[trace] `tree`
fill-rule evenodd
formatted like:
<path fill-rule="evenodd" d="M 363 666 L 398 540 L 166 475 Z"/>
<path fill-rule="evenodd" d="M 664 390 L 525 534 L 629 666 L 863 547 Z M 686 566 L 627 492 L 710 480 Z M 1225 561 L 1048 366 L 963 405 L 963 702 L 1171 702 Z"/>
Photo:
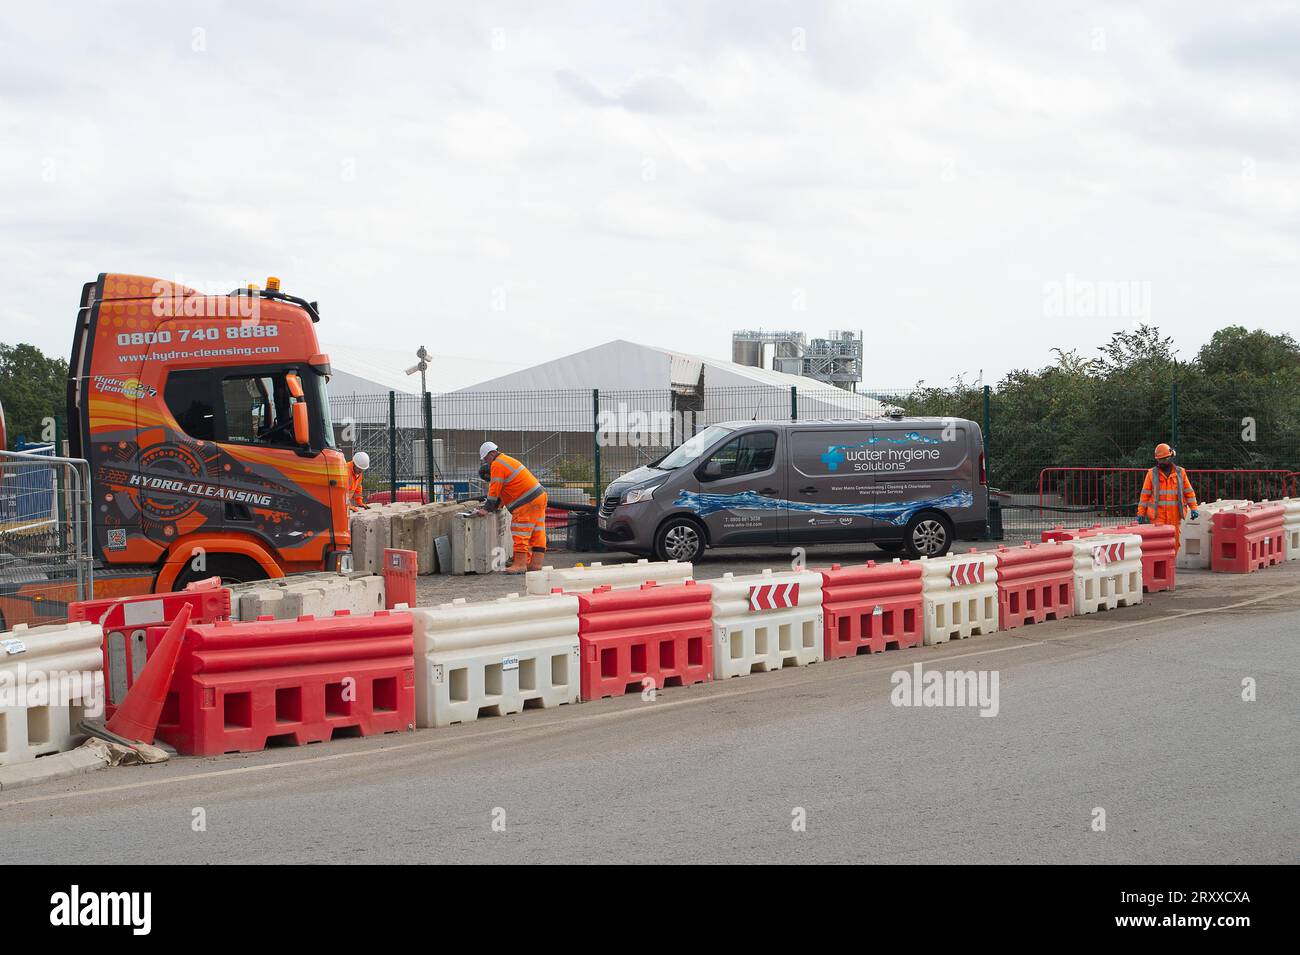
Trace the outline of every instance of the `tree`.
<path fill-rule="evenodd" d="M 4 409 L 8 439 L 11 444 L 20 436 L 36 442 L 51 437 L 46 425 L 51 419 L 62 418 L 66 401 L 67 363 L 64 359 L 47 357 L 35 346 L 28 344 L 8 345 L 0 342 L 0 402 Z"/>

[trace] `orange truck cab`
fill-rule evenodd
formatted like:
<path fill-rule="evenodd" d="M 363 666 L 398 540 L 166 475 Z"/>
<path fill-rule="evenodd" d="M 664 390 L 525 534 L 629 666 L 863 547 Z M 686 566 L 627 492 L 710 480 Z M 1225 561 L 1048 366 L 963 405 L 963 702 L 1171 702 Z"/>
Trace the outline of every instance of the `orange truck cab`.
<path fill-rule="evenodd" d="M 346 461 L 335 445 L 326 386 L 331 367 L 316 338 L 317 305 L 279 291 L 279 280 L 213 296 L 162 279 L 103 273 L 83 288 L 70 363 L 67 401 L 71 456 L 88 459 L 91 473 L 96 597 L 177 590 L 194 580 L 219 575 L 229 581 L 257 580 L 299 571 L 350 568 Z"/>

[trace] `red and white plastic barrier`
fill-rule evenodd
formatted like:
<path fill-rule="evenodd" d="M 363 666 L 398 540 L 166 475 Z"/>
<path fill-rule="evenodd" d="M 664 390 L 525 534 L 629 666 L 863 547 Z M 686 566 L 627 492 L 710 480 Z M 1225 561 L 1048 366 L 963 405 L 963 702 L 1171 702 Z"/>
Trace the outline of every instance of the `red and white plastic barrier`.
<path fill-rule="evenodd" d="M 998 627 L 997 557 L 991 553 L 972 550 L 965 554 L 952 554 L 936 558 L 921 557 L 925 625 L 925 644 L 930 645 L 996 632 Z"/>
<path fill-rule="evenodd" d="M 1141 603 L 1143 598 L 1142 557 L 1142 538 L 1136 534 L 1099 534 L 1080 538 L 1070 542 L 1074 552 L 1074 587 L 1076 616 Z"/>
<path fill-rule="evenodd" d="M 1285 558 L 1285 506 L 1280 505 L 1253 505 L 1241 509 L 1216 512 L 1212 517 L 1211 547 L 1211 568 L 1214 572 L 1249 573 L 1283 562 Z"/>
<path fill-rule="evenodd" d="M 263 750 L 270 739 L 300 745 L 341 736 L 366 736 L 415 728 L 415 672 L 412 615 L 381 610 L 372 615 L 354 616 L 345 611 L 321 620 L 308 615 L 292 620 L 226 621 L 187 627 L 156 735 L 185 755 L 212 755 Z M 162 640 L 166 627 L 151 627 L 148 634 L 151 650 Z"/>
<path fill-rule="evenodd" d="M 68 610 L 69 620 L 97 622 L 103 628 L 102 665 L 105 680 L 105 716 L 111 717 L 143 668 L 147 657 L 146 636 L 148 628 L 171 623 L 184 606 L 190 606 L 192 623 L 210 623 L 230 619 L 232 611 L 232 591 L 222 586 L 219 576 L 189 584 L 182 592 L 140 595 L 72 602 Z"/>
<path fill-rule="evenodd" d="M 1003 630 L 1073 616 L 1074 610 L 1073 548 L 1067 543 L 1058 541 L 1036 544 L 1027 542 L 1021 547 L 999 546 L 996 551 L 999 628 Z"/>
<path fill-rule="evenodd" d="M 422 727 L 435 727 L 517 713 L 530 706 L 549 707 L 578 702 L 580 685 L 579 670 L 578 603 L 576 596 L 556 594 L 523 596 L 517 593 L 497 600 L 471 604 L 460 598 L 441 606 L 411 609 L 415 622 L 416 693 L 417 724 Z"/>
<path fill-rule="evenodd" d="M 845 567 L 837 564 L 821 571 L 825 658 L 832 659 L 863 653 L 871 653 L 920 645 L 924 638 L 924 611 L 922 595 L 922 565 L 896 559 L 890 563 L 878 564 L 873 561 Z"/>
<path fill-rule="evenodd" d="M 709 582 L 712 592 L 713 676 L 719 679 L 775 670 L 787 666 L 800 666 L 824 660 L 822 628 L 822 576 L 811 572 L 793 572 L 774 573 L 769 569 L 759 574 L 739 576 L 728 573 Z"/>
<path fill-rule="evenodd" d="M 1300 560 L 1300 496 L 1275 500 L 1266 500 L 1259 503 L 1267 505 L 1279 505 L 1284 508 L 1283 537 L 1283 545 L 1284 559 L 1288 561 L 1295 560 Z"/>
<path fill-rule="evenodd" d="M 581 696 L 585 700 L 622 695 L 627 692 L 705 682 L 713 679 L 712 588 L 689 579 L 681 584 L 662 586 L 649 582 L 636 589 L 597 588 L 589 593 L 578 593 L 581 654 Z"/>

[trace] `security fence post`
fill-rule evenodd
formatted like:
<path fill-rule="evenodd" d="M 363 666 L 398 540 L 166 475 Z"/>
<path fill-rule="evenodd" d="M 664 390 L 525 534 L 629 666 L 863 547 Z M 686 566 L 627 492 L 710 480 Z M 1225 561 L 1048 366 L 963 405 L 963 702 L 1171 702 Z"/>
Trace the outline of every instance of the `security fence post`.
<path fill-rule="evenodd" d="M 396 408 L 395 391 L 390 390 L 389 395 L 388 420 L 389 472 L 390 484 L 390 502 L 398 501 L 397 490 L 397 444 L 396 421 Z"/>
<path fill-rule="evenodd" d="M 425 467 L 427 496 L 427 501 L 432 502 L 434 498 L 433 488 L 434 460 L 432 437 L 432 417 L 431 394 L 426 390 L 423 394 L 424 427 L 425 443 Z"/>
<path fill-rule="evenodd" d="M 797 421 L 798 415 L 797 386 L 791 386 L 790 391 L 790 416 L 792 421 Z"/>
<path fill-rule="evenodd" d="M 599 505 L 601 498 L 601 451 L 600 428 L 600 404 L 599 389 L 592 389 L 593 417 L 593 496 L 595 503 Z"/>
<path fill-rule="evenodd" d="M 1177 382 L 1172 382 L 1171 387 L 1170 405 L 1171 413 L 1170 440 L 1171 445 L 1177 452 L 1179 437 L 1179 387 Z"/>
<path fill-rule="evenodd" d="M 982 424 L 984 447 L 986 477 L 992 474 L 990 447 L 990 419 L 991 387 L 986 384 L 983 388 L 982 403 Z M 988 482 L 992 483 L 990 477 Z"/>

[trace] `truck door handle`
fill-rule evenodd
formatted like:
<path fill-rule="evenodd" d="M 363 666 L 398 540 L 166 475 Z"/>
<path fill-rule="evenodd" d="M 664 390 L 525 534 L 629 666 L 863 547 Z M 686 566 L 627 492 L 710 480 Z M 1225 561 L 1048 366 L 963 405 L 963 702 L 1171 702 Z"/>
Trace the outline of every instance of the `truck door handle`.
<path fill-rule="evenodd" d="M 807 494 L 811 494 L 816 492 L 816 487 L 811 485 L 804 487 L 800 489 L 800 493 Z"/>

